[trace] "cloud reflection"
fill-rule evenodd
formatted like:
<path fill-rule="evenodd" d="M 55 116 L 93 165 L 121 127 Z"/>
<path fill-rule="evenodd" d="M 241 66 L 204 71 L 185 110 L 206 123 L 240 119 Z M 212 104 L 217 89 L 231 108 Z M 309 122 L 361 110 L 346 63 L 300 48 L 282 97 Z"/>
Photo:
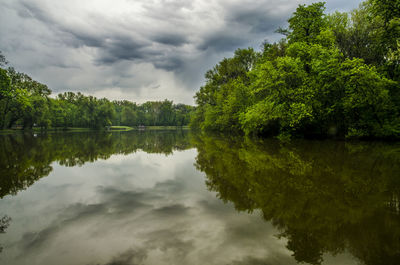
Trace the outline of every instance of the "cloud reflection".
<path fill-rule="evenodd" d="M 94 202 L 83 198 L 77 203 L 68 204 L 68 200 L 54 201 L 53 207 L 58 208 L 56 216 L 49 216 L 51 223 L 38 229 L 28 227 L 20 228 L 24 230 L 23 236 L 16 243 L 14 250 L 20 254 L 10 264 L 26 264 L 27 260 L 33 265 L 60 264 L 103 265 L 164 264 L 244 264 L 250 260 L 256 264 L 292 264 L 290 254 L 285 248 L 285 242 L 274 237 L 276 230 L 270 225 L 265 223 L 256 215 L 238 214 L 231 205 L 225 205 L 211 193 L 206 190 L 203 176 L 194 169 L 191 163 L 194 157 L 189 157 L 186 162 L 173 165 L 175 174 L 173 179 L 162 179 L 153 186 L 131 188 L 120 178 L 113 178 L 113 185 L 106 185 L 102 175 L 98 175 L 99 184 L 94 187 Z M 109 161 L 102 161 L 81 167 L 68 168 L 69 172 L 73 170 L 83 170 L 87 167 L 102 169 L 102 163 L 111 166 Z M 128 157 L 136 163 L 138 154 L 134 154 L 123 158 L 125 162 Z M 188 157 L 196 154 L 190 151 L 183 151 Z M 170 158 L 164 156 L 160 157 L 153 156 L 153 160 Z M 79 178 L 81 182 L 90 181 L 90 178 Z M 130 167 L 122 167 L 121 171 L 130 171 Z M 62 168 L 55 167 L 55 173 Z M 29 211 L 25 215 L 29 219 Z M 130 174 L 123 174 L 128 178 Z M 11 260 L 13 256 L 6 256 Z M 75 196 L 72 192 L 69 196 Z"/>

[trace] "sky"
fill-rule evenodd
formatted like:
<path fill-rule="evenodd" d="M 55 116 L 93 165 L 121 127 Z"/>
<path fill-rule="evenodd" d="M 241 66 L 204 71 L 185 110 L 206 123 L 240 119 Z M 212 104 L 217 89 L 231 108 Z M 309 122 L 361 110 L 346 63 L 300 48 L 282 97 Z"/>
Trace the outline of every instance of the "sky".
<path fill-rule="evenodd" d="M 67 91 L 80 92 L 98 97 L 106 97 L 113 100 L 129 100 L 140 103 L 150 100 L 172 100 L 176 103 L 194 104 L 193 96 L 204 83 L 204 73 L 213 67 L 224 57 L 231 57 L 235 49 L 251 47 L 259 51 L 261 43 L 265 40 L 271 42 L 281 39 L 280 35 L 273 32 L 279 27 L 285 27 L 287 20 L 299 4 L 309 4 L 316 1 L 300 0 L 131 0 L 0 0 L 0 49 L 12 66 L 48 86 L 56 94 Z M 349 11 L 358 6 L 361 0 L 328 0 L 326 6 L 328 12 L 337 11 Z"/>

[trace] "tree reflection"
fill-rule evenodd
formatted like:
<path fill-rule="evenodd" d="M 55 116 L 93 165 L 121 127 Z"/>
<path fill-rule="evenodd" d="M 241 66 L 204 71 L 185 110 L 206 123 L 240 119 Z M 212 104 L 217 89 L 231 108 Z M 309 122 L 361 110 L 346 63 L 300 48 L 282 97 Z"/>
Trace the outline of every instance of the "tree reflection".
<path fill-rule="evenodd" d="M 93 162 L 99 159 L 107 159 L 114 154 L 129 154 L 137 151 L 142 150 L 148 153 L 156 153 L 169 155 L 175 150 L 184 150 L 191 147 L 190 139 L 187 131 L 143 131 L 139 132 L 133 131 L 131 132 L 125 132 L 103 133 L 99 132 L 79 133 L 47 134 L 35 136 L 31 134 L 23 134 L 1 135 L 0 140 L 0 199 L 9 194 L 14 195 L 19 191 L 25 189 L 41 178 L 50 174 L 52 170 L 51 163 L 56 162 L 65 166 L 80 166 L 88 162 Z"/>
<path fill-rule="evenodd" d="M 11 218 L 9 216 L 5 215 L 4 216 L 0 218 L 0 234 L 5 233 L 6 230 L 10 224 L 11 220 Z M 3 250 L 3 248 L 0 244 L 0 254 Z"/>
<path fill-rule="evenodd" d="M 265 220 L 270 221 L 281 231 L 280 236 L 288 239 L 287 248 L 293 251 L 293 255 L 297 261 L 313 264 L 321 264 L 324 253 L 336 254 L 348 250 L 364 264 L 398 264 L 400 257 L 400 213 L 399 209 L 400 187 L 400 145 L 383 143 L 351 143 L 328 141 L 298 141 L 287 144 L 272 140 L 251 140 L 247 138 L 227 138 L 198 136 L 193 138 L 199 154 L 196 159 L 196 167 L 207 174 L 206 183 L 209 189 L 217 192 L 220 199 L 233 202 L 237 210 L 250 212 L 260 210 Z"/>

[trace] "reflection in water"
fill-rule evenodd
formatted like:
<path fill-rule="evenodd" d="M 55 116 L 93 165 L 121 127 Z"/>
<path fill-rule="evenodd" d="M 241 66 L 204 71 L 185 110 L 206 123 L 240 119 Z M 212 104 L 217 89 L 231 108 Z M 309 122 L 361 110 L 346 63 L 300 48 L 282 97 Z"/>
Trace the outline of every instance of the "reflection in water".
<path fill-rule="evenodd" d="M 6 234 L 0 235 L 0 243 L 6 248 L 0 257 L 0 263 L 19 264 L 99 264 L 294 264 L 301 262 L 312 264 L 354 264 L 354 259 L 366 265 L 397 264 L 400 259 L 400 145 L 381 143 L 351 143 L 328 141 L 296 141 L 284 144 L 274 140 L 253 140 L 246 138 L 209 137 L 181 131 L 46 134 L 36 137 L 25 134 L 0 136 L 0 211 L 12 217 L 13 221 Z M 11 223 L 7 216 L 0 220 L 0 233 Z M 263 218 L 249 213 L 261 212 Z"/>
<path fill-rule="evenodd" d="M 11 221 L 11 218 L 6 215 L 0 218 L 0 234 L 6 233 L 5 232 Z M 0 246 L 0 252 L 2 252 L 3 248 L 4 247 Z"/>
<path fill-rule="evenodd" d="M 225 205 L 205 188 L 204 175 L 192 166 L 196 155 L 196 149 L 185 149 L 191 147 L 189 134 L 182 132 L 130 132 L 107 134 L 55 134 L 33 138 L 28 136 L 6 137 L 2 140 L 4 145 L 9 145 L 7 152 L 18 151 L 22 158 L 10 154 L 10 166 L 2 164 L 2 172 L 8 172 L 4 196 L 0 201 L 0 211 L 12 217 L 13 221 L 6 233 L 0 237 L 4 250 L 0 257 L 0 264 L 15 265 L 56 265 L 165 264 L 228 264 L 232 265 L 249 264 L 296 264 L 285 246 L 285 240 L 274 237 L 276 230 L 256 216 L 236 213 L 232 205 Z M 37 167 L 49 167 L 48 177 L 39 179 L 43 174 L 31 176 L 26 172 L 38 172 Z M 16 174 L 18 169 L 23 173 Z"/>
<path fill-rule="evenodd" d="M 145 131 L 143 132 L 87 133 L 51 134 L 46 134 L 35 137 L 30 134 L 17 134 L 0 136 L 0 199 L 9 194 L 15 195 L 19 191 L 25 189 L 41 178 L 48 175 L 52 170 L 51 163 L 55 161 L 62 165 L 70 167 L 75 166 L 81 166 L 86 162 L 93 162 L 99 159 L 107 159 L 114 154 L 122 154 L 126 155 L 137 151 L 142 150 L 148 153 L 160 153 L 169 155 L 175 150 L 184 150 L 191 147 L 186 131 L 176 131 L 178 132 L 164 131 L 159 132 L 151 131 Z"/>
<path fill-rule="evenodd" d="M 270 221 L 281 231 L 280 236 L 288 239 L 287 248 L 293 251 L 296 261 L 319 265 L 323 260 L 323 254 L 328 252 L 334 255 L 347 249 L 364 264 L 400 264 L 400 213 L 399 209 L 400 187 L 400 145 L 379 143 L 351 143 L 324 141 L 298 141 L 288 144 L 283 144 L 273 140 L 253 141 L 246 139 L 223 139 L 202 136 L 195 138 L 195 145 L 199 151 L 196 161 L 196 167 L 207 174 L 207 185 L 210 190 L 218 192 L 218 197 L 226 202 L 230 201 L 234 203 L 237 210 L 251 212 L 259 208 L 265 220 Z"/>

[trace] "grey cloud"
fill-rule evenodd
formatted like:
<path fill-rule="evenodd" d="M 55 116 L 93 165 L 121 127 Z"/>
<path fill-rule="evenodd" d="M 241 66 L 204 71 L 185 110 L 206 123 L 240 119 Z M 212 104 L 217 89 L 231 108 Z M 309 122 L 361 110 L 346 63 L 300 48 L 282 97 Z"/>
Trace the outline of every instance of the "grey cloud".
<path fill-rule="evenodd" d="M 173 217 L 175 215 L 182 215 L 187 214 L 187 213 L 190 208 L 179 204 L 173 204 L 175 205 L 170 205 L 155 209 L 154 212 L 156 215 L 161 216 L 167 217 L 169 216 Z"/>
<path fill-rule="evenodd" d="M 151 39 L 153 40 L 153 41 L 167 45 L 176 46 L 181 46 L 189 42 L 186 36 L 182 34 L 183 35 L 171 33 L 164 33 L 160 32 L 162 33 L 157 33 L 157 35 Z"/>
<path fill-rule="evenodd" d="M 66 44 L 69 44 L 75 47 L 85 46 L 99 48 L 98 56 L 95 61 L 99 64 L 106 63 L 114 63 L 121 60 L 131 60 L 144 59 L 149 56 L 160 55 L 159 51 L 144 50 L 143 48 L 148 47 L 151 42 L 143 40 L 138 40 L 128 34 L 123 34 L 111 31 L 110 32 L 104 31 L 105 25 L 107 22 L 100 17 L 93 17 L 95 25 L 98 25 L 98 32 L 94 32 L 92 30 L 69 27 L 60 23 L 50 14 L 38 6 L 31 2 L 22 2 L 22 10 L 18 13 L 23 14 L 30 14 L 31 17 L 35 18 L 48 25 L 59 34 L 62 33 L 62 38 L 66 40 Z"/>
<path fill-rule="evenodd" d="M 143 102 L 154 84 L 161 84 L 160 93 L 155 94 L 162 100 L 167 95 L 171 100 L 185 99 L 185 103 L 193 103 L 192 97 L 195 91 L 202 85 L 204 72 L 215 65 L 223 57 L 230 56 L 236 48 L 245 48 L 251 46 L 257 49 L 264 39 L 271 41 L 279 39 L 280 35 L 273 33 L 276 28 L 285 25 L 287 19 L 301 1 L 295 0 L 268 0 L 256 1 L 252 0 L 234 1 L 171 0 L 151 1 L 144 0 L 130 1 L 112 1 L 116 8 L 121 4 L 132 5 L 137 3 L 141 7 L 130 10 L 121 10 L 114 14 L 107 10 L 82 8 L 91 4 L 97 7 L 105 3 L 87 0 L 84 5 L 78 1 L 57 2 L 38 0 L 5 0 L 0 3 L 0 47 L 8 58 L 12 65 L 42 82 L 48 84 L 53 91 L 62 92 L 67 90 L 86 92 L 94 94 L 103 92 L 111 95 L 113 90 L 117 90 L 122 98 L 133 100 L 132 96 Z M 357 6 L 360 0 L 340 1 L 327 2 L 328 10 L 340 9 L 348 10 Z M 149 64 L 155 69 L 150 69 Z"/>
<path fill-rule="evenodd" d="M 60 23 L 55 16 L 44 9 L 46 8 L 39 6 L 41 4 L 30 1 L 21 0 L 20 2 L 16 2 L 14 7 L 19 15 L 23 18 L 32 18 L 37 20 L 41 22 L 54 31 L 56 35 L 62 34 L 62 39 L 68 44 L 75 48 L 80 46 L 85 45 L 92 47 L 101 47 L 103 42 L 104 42 L 102 37 L 93 33 L 85 31 L 79 28 L 70 28 L 66 27 Z"/>
<path fill-rule="evenodd" d="M 82 257 L 88 265 L 124 265 L 147 264 L 158 259 L 165 264 L 222 264 L 221 259 L 229 264 L 292 264 L 290 255 L 282 256 L 278 253 L 276 242 L 267 243 L 273 232 L 258 216 L 240 215 L 231 207 L 225 205 L 201 187 L 200 183 L 205 180 L 191 176 L 192 165 L 186 164 L 187 170 L 179 171 L 175 179 L 161 182 L 151 188 L 127 190 L 113 186 L 100 186 L 95 189 L 97 204 L 74 204 L 64 209 L 61 205 L 60 213 L 47 227 L 37 232 L 26 233 L 21 240 L 21 261 L 25 261 L 41 253 L 49 253 L 50 260 L 57 260 L 60 251 L 77 244 L 85 245 L 84 251 L 91 249 L 96 253 L 107 253 L 94 258 L 92 253 L 72 253 L 62 257 L 71 259 L 72 264 L 74 255 Z M 189 208 L 182 202 L 191 203 Z M 102 241 L 97 246 L 96 241 Z M 268 257 L 262 258 L 267 253 Z"/>
<path fill-rule="evenodd" d="M 252 9 L 244 9 L 237 10 L 230 15 L 229 19 L 232 24 L 248 26 L 251 30 L 250 31 L 251 33 L 260 34 L 264 34 L 272 32 L 278 28 L 278 25 L 281 25 L 287 18 L 283 18 L 283 16 L 278 18 L 270 16 L 265 9 L 260 9 L 254 8 Z"/>
<path fill-rule="evenodd" d="M 58 226 L 51 226 L 38 232 L 29 232 L 23 235 L 21 239 L 20 246 L 24 251 L 23 256 L 25 252 L 33 252 L 43 247 L 47 241 L 48 242 L 51 239 L 54 234 L 58 232 L 59 228 Z"/>
<path fill-rule="evenodd" d="M 167 192 L 178 193 L 185 188 L 185 183 L 183 182 L 178 182 L 174 180 L 171 180 L 160 183 L 157 183 L 155 187 L 155 189 L 162 193 Z"/>
<path fill-rule="evenodd" d="M 188 255 L 195 249 L 194 240 L 184 240 L 185 236 L 188 231 L 185 230 L 181 227 L 174 227 L 174 230 L 168 229 L 158 230 L 153 232 L 146 235 L 147 240 L 146 243 L 146 248 L 151 249 L 160 249 L 164 251 L 172 250 L 177 260 L 182 260 Z"/>
<path fill-rule="evenodd" d="M 142 60 L 147 58 L 145 57 L 160 55 L 160 52 L 154 51 L 147 51 L 144 49 L 147 45 L 147 43 L 138 41 L 127 37 L 120 36 L 111 38 L 103 42 L 101 46 L 99 46 L 100 50 L 98 57 L 95 61 L 100 64 L 105 63 L 114 63 L 121 60 Z"/>
<path fill-rule="evenodd" d="M 24 253 L 29 252 L 33 252 L 38 250 L 42 248 L 57 234 L 62 230 L 64 226 L 71 224 L 78 220 L 83 221 L 81 220 L 89 219 L 94 216 L 97 216 L 101 213 L 105 213 L 107 209 L 104 204 L 88 205 L 77 204 L 69 207 L 63 215 L 73 215 L 68 218 L 63 217 L 60 221 L 56 222 L 44 229 L 40 231 L 36 232 L 29 232 L 23 235 L 21 242 L 21 246 L 24 250 Z"/>
<path fill-rule="evenodd" d="M 164 69 L 168 71 L 175 71 L 177 72 L 182 70 L 185 64 L 183 60 L 180 58 L 175 57 L 177 58 L 163 59 L 157 60 L 153 62 L 154 66 L 158 68 Z"/>
<path fill-rule="evenodd" d="M 154 19 L 158 21 L 162 21 L 169 20 L 173 24 L 177 26 L 183 26 L 187 17 L 185 10 L 193 11 L 193 6 L 195 1 L 179 0 L 165 0 L 157 1 L 152 0 L 148 1 L 143 1 L 143 6 L 145 9 L 145 15 Z"/>
<path fill-rule="evenodd" d="M 48 15 L 40 6 L 33 2 L 25 1 L 20 1 L 20 5 L 17 11 L 20 16 L 26 18 L 34 18 L 39 20 L 47 24 L 52 25 L 55 21 L 48 16 Z"/>
<path fill-rule="evenodd" d="M 162 48 L 156 49 L 151 46 L 154 42 L 174 47 L 178 47 L 188 42 L 184 33 L 167 33 L 161 32 L 152 37 L 150 32 L 145 32 L 145 29 L 135 28 L 135 25 L 128 27 L 126 31 L 119 30 L 122 25 L 115 24 L 110 26 L 101 16 L 91 16 L 89 25 L 97 25 L 96 28 L 76 28 L 66 25 L 59 21 L 51 14 L 36 4 L 31 2 L 22 1 L 17 13 L 24 17 L 29 17 L 34 18 L 49 26 L 52 30 L 64 40 L 64 44 L 69 45 L 74 48 L 85 46 L 99 49 L 97 55 L 94 61 L 97 65 L 108 64 L 113 64 L 122 60 L 145 62 L 150 62 L 156 67 L 170 71 L 177 69 L 182 65 L 181 59 L 174 56 L 178 56 L 174 52 L 170 53 Z"/>
<path fill-rule="evenodd" d="M 214 33 L 211 35 L 204 38 L 202 43 L 198 46 L 199 49 L 204 50 L 208 50 L 208 49 L 215 52 L 223 52 L 235 50 L 236 48 L 241 47 L 245 44 L 248 43 L 248 39 L 244 36 L 239 34 L 232 33 L 232 32 L 225 31 L 223 32 L 218 32 Z"/>
<path fill-rule="evenodd" d="M 67 208 L 60 214 L 59 219 L 43 230 L 36 232 L 29 232 L 23 235 L 21 242 L 21 246 L 24 250 L 24 253 L 36 251 L 46 246 L 58 234 L 64 229 L 92 220 L 102 219 L 105 218 L 113 220 L 118 220 L 132 214 L 134 211 L 145 208 L 150 208 L 151 206 L 146 203 L 146 199 L 153 199 L 158 197 L 151 194 L 148 195 L 143 193 L 124 191 L 117 190 L 112 188 L 103 188 L 99 187 L 98 192 L 103 196 L 103 202 L 89 205 L 79 204 L 72 205 Z"/>
<path fill-rule="evenodd" d="M 124 191 L 110 187 L 98 187 L 97 192 L 102 198 L 100 203 L 87 205 L 83 204 L 75 204 L 68 207 L 59 215 L 59 219 L 41 231 L 33 232 L 29 232 L 23 235 L 21 242 L 21 247 L 24 253 L 37 251 L 49 244 L 53 238 L 65 229 L 93 220 L 100 220 L 107 219 L 111 221 L 120 220 L 128 216 L 132 216 L 136 211 L 143 209 L 147 211 L 148 218 L 152 219 L 167 218 L 187 215 L 190 208 L 179 204 L 175 204 L 158 207 L 157 208 L 148 203 L 154 200 L 162 200 L 163 197 L 157 193 L 168 193 L 172 190 L 175 190 L 173 183 L 168 181 L 165 186 L 159 185 L 155 191 L 146 193 L 133 191 Z M 189 246 L 188 242 L 184 243 L 175 237 L 183 233 L 181 225 L 176 231 L 162 230 L 153 232 L 147 236 L 149 245 L 153 241 L 157 241 L 161 238 L 164 238 L 163 248 L 166 249 L 168 245 L 174 248 L 182 249 L 184 245 Z M 176 186 L 181 185 L 175 181 Z"/>
<path fill-rule="evenodd" d="M 219 200 L 210 201 L 204 200 L 200 201 L 199 202 L 199 203 L 203 208 L 207 210 L 207 213 L 215 216 L 219 216 L 222 214 L 220 213 L 228 214 L 231 210 L 225 203 Z"/>
<path fill-rule="evenodd" d="M 279 254 L 275 254 L 275 255 L 271 257 L 259 258 L 249 256 L 244 258 L 240 260 L 235 261 L 231 263 L 228 264 L 230 265 L 249 265 L 247 264 L 256 265 L 282 265 L 297 264 L 297 262 L 295 262 L 291 259 L 288 256 Z"/>
<path fill-rule="evenodd" d="M 61 32 L 61 38 L 63 39 L 64 43 L 73 47 L 74 48 L 78 48 L 84 46 L 100 48 L 108 44 L 105 44 L 105 41 L 103 37 L 94 35 L 89 32 L 82 31 L 78 29 L 59 29 Z M 116 41 L 118 42 L 118 38 Z"/>
<path fill-rule="evenodd" d="M 130 191 L 121 191 L 116 189 L 110 188 L 100 188 L 99 192 L 102 196 L 104 200 L 104 208 L 113 208 L 112 216 L 118 216 L 130 214 L 134 211 L 141 208 L 150 208 L 151 206 L 145 202 L 149 199 L 159 199 L 160 197 L 153 194 L 146 194 L 138 192 Z"/>
<path fill-rule="evenodd" d="M 138 250 L 132 249 L 130 249 L 126 251 L 115 257 L 111 259 L 111 261 L 106 263 L 105 265 L 133 265 L 140 264 L 144 261 L 147 256 L 147 251 L 142 249 Z"/>
<path fill-rule="evenodd" d="M 154 37 L 152 32 L 146 32 L 146 29 L 135 28 L 135 24 L 126 31 L 119 31 L 120 24 L 106 25 L 107 21 L 104 21 L 101 17 L 91 16 L 92 21 L 88 24 L 99 25 L 94 29 L 89 29 L 73 28 L 58 21 L 55 16 L 34 3 L 23 1 L 18 12 L 24 17 L 30 16 L 42 22 L 50 27 L 65 40 L 65 43 L 75 47 L 85 46 L 98 48 L 97 57 L 94 61 L 98 64 L 112 64 L 121 60 L 125 60 L 150 62 L 156 67 L 170 71 L 178 71 L 182 69 L 185 58 L 176 50 L 169 50 L 161 47 L 153 48 L 151 44 L 155 42 L 178 48 L 184 44 L 189 43 L 187 36 L 188 32 L 187 29 L 180 32 L 156 32 Z M 247 13 L 232 11 L 238 13 L 233 16 L 227 18 L 226 27 L 222 30 L 210 30 L 210 34 L 204 35 L 201 32 L 197 33 L 201 39 L 200 44 L 196 45 L 198 49 L 203 50 L 209 49 L 215 52 L 231 51 L 249 42 L 249 38 L 255 37 L 244 33 L 243 30 L 237 31 L 237 24 L 249 25 L 256 29 L 257 33 L 266 33 L 272 23 L 268 21 L 269 19 L 263 13 L 258 10 L 247 11 Z M 187 7 L 181 1 L 168 2 L 167 8 L 151 8 L 152 14 L 159 20 L 167 18 L 171 19 L 171 24 L 177 23 L 184 27 L 184 16 L 179 17 L 177 10 Z"/>

